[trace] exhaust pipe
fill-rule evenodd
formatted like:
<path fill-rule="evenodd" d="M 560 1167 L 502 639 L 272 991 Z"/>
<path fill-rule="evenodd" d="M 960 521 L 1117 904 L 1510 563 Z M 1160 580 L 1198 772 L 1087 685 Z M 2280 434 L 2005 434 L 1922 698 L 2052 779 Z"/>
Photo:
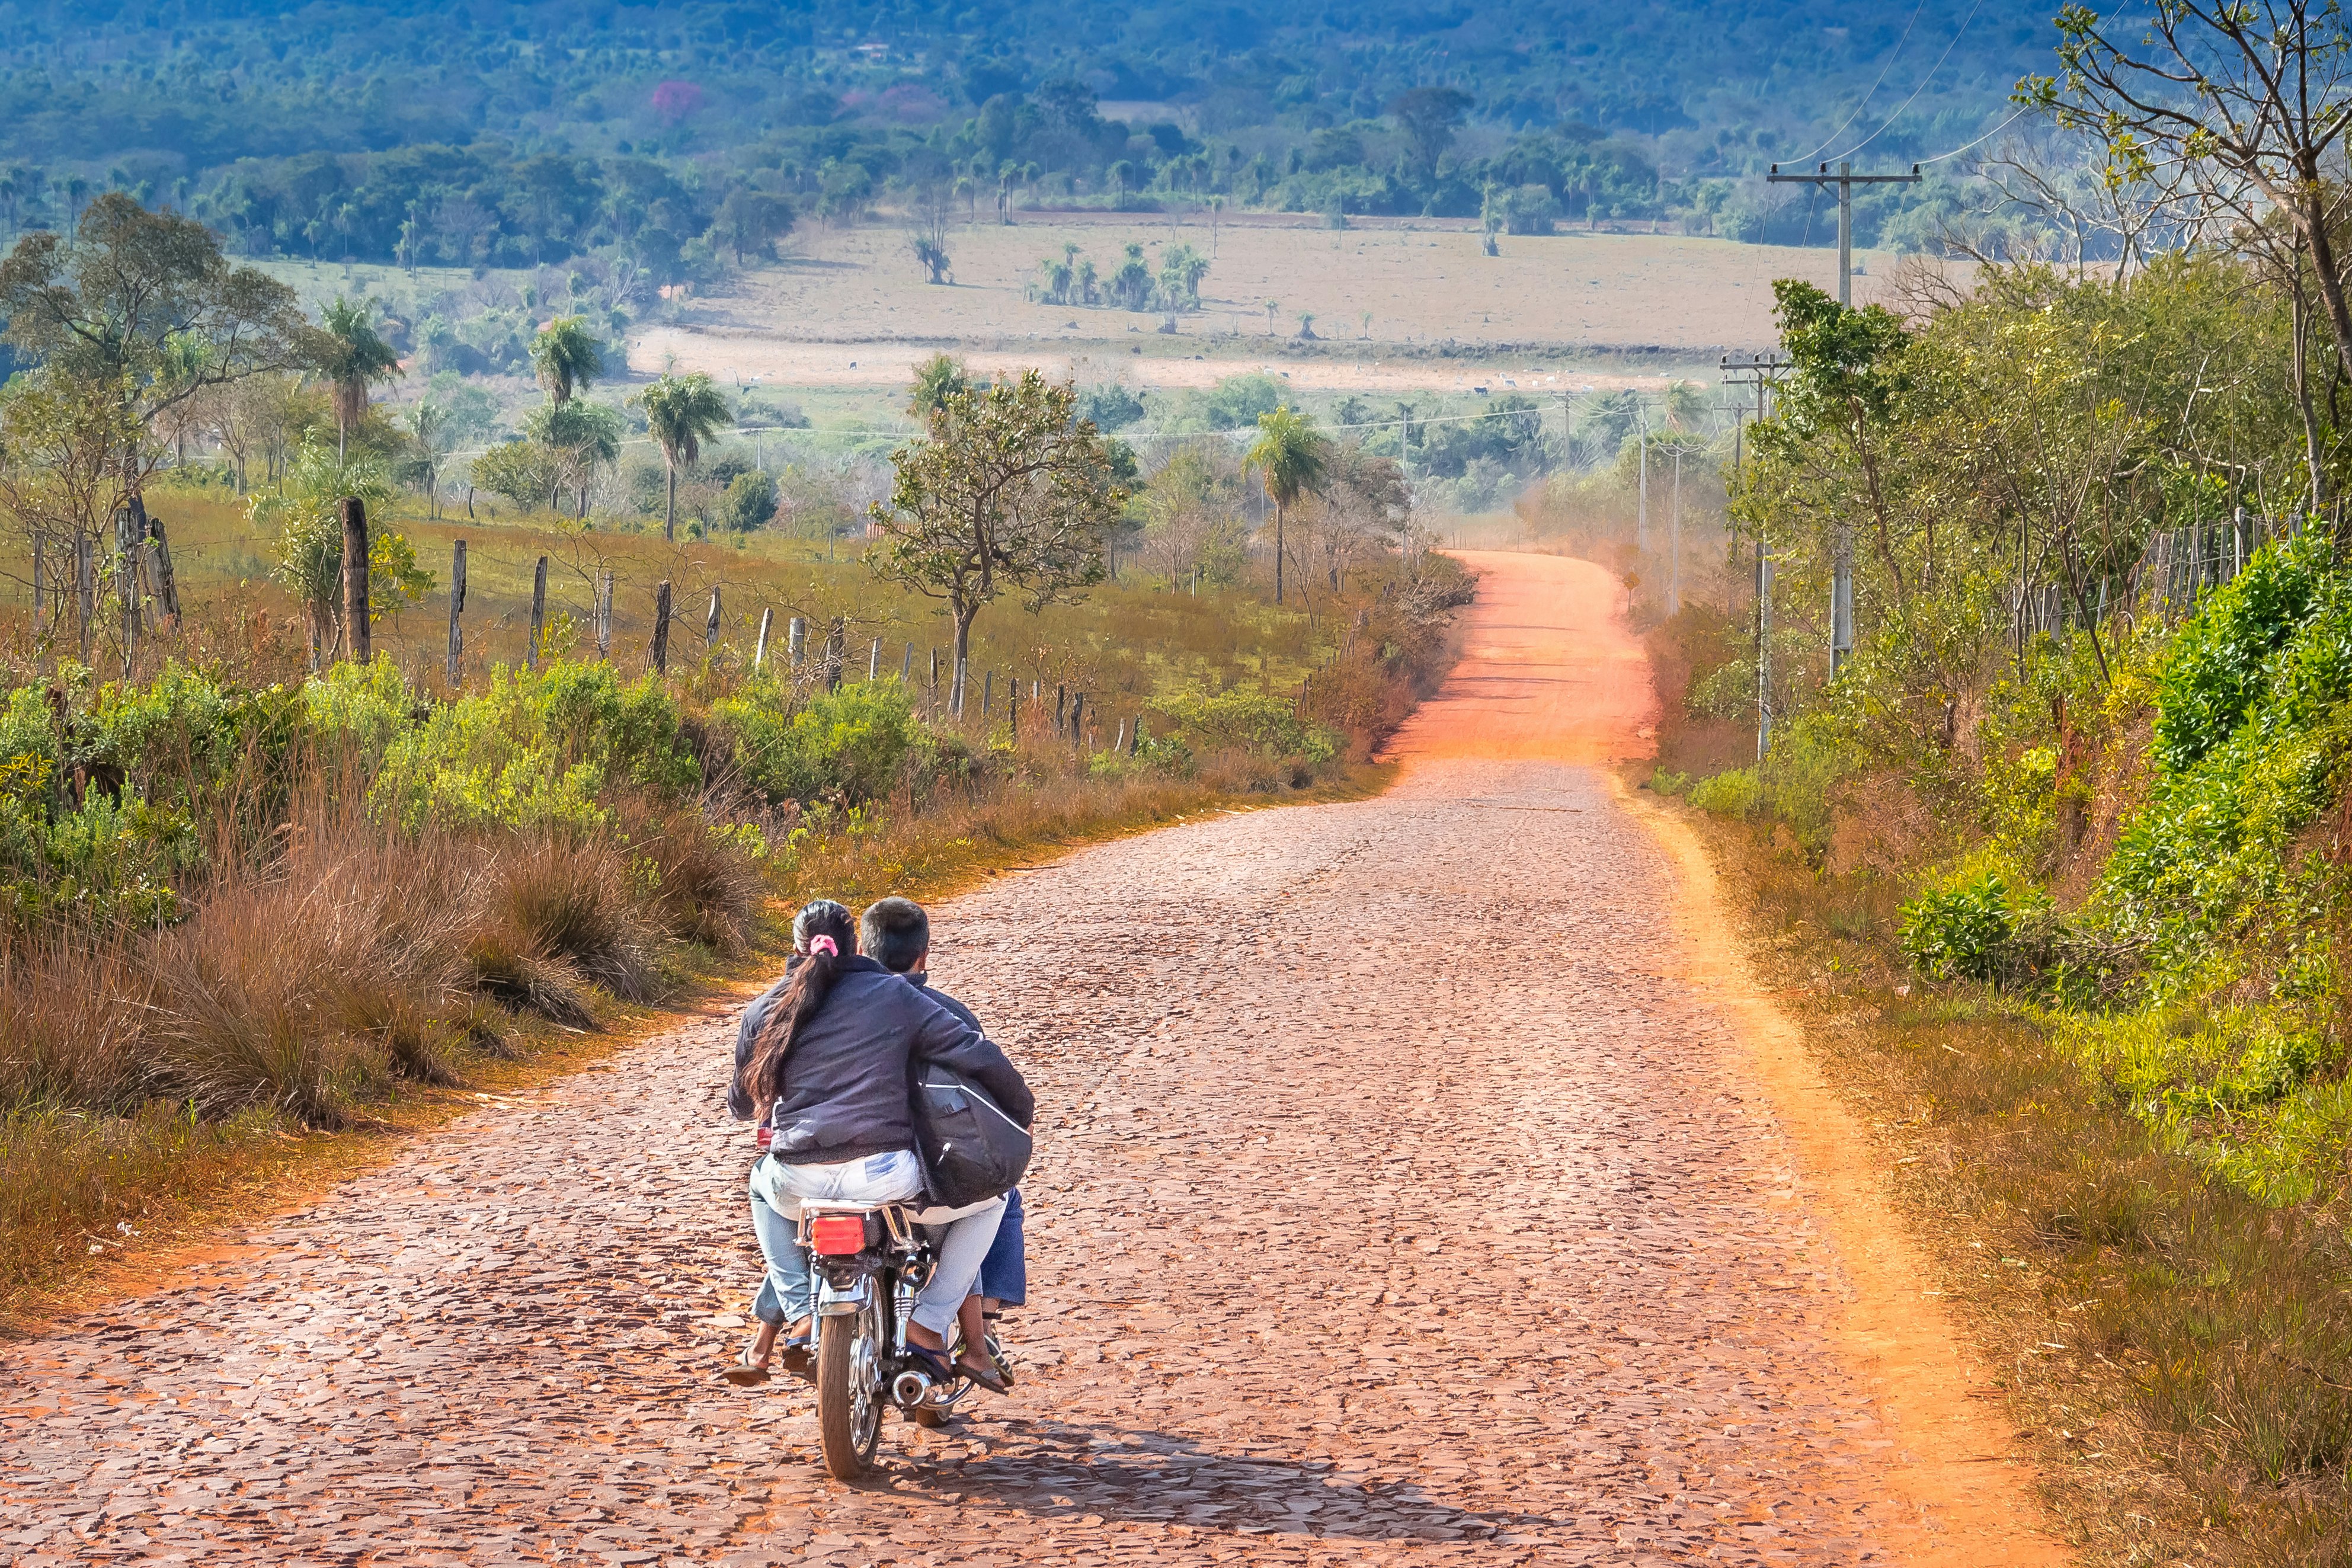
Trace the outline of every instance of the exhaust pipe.
<path fill-rule="evenodd" d="M 929 1374 L 919 1370 L 909 1369 L 898 1373 L 892 1382 L 892 1396 L 895 1403 L 903 1407 L 911 1408 L 921 1404 L 928 1396 L 933 1385 Z"/>

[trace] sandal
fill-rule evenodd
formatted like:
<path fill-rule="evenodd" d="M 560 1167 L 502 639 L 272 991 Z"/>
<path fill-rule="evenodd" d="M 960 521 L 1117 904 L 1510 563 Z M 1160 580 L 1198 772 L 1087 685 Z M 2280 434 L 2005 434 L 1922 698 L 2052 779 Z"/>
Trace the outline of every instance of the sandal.
<path fill-rule="evenodd" d="M 740 1387 L 758 1386 L 767 1382 L 771 1374 L 767 1364 L 754 1359 L 749 1346 L 740 1352 L 738 1357 L 723 1370 L 721 1375 L 730 1384 Z"/>
<path fill-rule="evenodd" d="M 777 1347 L 781 1370 L 788 1374 L 814 1383 L 814 1331 L 780 1338 Z"/>
<path fill-rule="evenodd" d="M 1011 1382 L 991 1357 L 982 1365 L 961 1360 L 955 1363 L 957 1373 L 969 1379 L 979 1386 L 999 1395 L 1009 1394 Z"/>
<path fill-rule="evenodd" d="M 946 1387 L 953 1384 L 960 1376 L 967 1375 L 967 1369 L 951 1361 L 941 1352 L 908 1341 L 905 1346 L 907 1355 L 917 1362 L 938 1386 Z"/>

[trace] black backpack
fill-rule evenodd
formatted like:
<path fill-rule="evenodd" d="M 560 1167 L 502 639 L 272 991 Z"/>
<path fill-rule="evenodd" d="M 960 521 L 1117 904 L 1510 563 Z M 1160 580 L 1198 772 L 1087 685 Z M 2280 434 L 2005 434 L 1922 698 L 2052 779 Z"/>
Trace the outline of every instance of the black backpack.
<path fill-rule="evenodd" d="M 1003 1111 L 975 1082 L 950 1067 L 918 1061 L 912 1095 L 913 1122 L 926 1169 L 929 1198 L 940 1207 L 961 1207 L 1003 1194 L 1018 1184 L 1032 1156 L 1032 1135 Z"/>

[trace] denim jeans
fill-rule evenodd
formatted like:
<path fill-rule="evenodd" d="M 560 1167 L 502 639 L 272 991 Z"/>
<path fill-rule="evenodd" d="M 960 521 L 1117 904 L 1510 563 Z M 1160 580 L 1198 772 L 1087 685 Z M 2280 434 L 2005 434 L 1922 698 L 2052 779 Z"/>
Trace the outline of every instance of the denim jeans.
<path fill-rule="evenodd" d="M 749 1183 L 754 1227 L 767 1271 L 753 1310 L 763 1322 L 791 1322 L 808 1318 L 814 1308 L 814 1285 L 798 1227 L 800 1200 L 850 1203 L 908 1202 L 921 1194 L 920 1161 L 910 1152 L 897 1152 L 835 1164 L 790 1165 L 765 1155 L 754 1164 Z M 914 1321 L 935 1332 L 945 1333 L 971 1288 L 997 1232 L 1005 1200 L 995 1198 L 960 1209 L 917 1209 L 910 1215 L 917 1223 L 940 1229 L 934 1242 L 938 1263 L 912 1313 Z"/>
<path fill-rule="evenodd" d="M 981 1295 L 1014 1306 L 1025 1304 L 1025 1259 L 1024 1213 L 1020 1191 L 1017 1187 L 1006 1194 L 1006 1210 L 979 1274 L 978 1290 Z"/>

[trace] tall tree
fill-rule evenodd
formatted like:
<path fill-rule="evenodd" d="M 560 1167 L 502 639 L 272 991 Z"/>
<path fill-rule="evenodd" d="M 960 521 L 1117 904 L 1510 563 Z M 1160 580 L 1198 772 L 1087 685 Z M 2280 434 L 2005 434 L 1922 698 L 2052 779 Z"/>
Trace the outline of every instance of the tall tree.
<path fill-rule="evenodd" d="M 553 405 L 560 407 L 604 374 L 604 345 L 589 331 L 583 317 L 576 314 L 555 319 L 535 335 L 530 347 L 530 356 L 537 377 Z"/>
<path fill-rule="evenodd" d="M 675 539 L 675 502 L 679 471 L 697 462 L 702 444 L 735 419 L 709 376 L 700 373 L 680 375 L 666 373 L 631 401 L 646 416 L 649 431 L 664 455 L 666 468 L 665 538 Z"/>
<path fill-rule="evenodd" d="M 1321 488 L 1328 469 L 1329 444 L 1306 416 L 1283 405 L 1258 417 L 1259 436 L 1244 460 L 1245 468 L 1259 472 L 1267 496 L 1275 502 L 1276 527 L 1276 605 L 1285 602 L 1284 560 L 1286 512 L 1305 493 Z"/>
<path fill-rule="evenodd" d="M 893 452 L 896 478 L 890 500 L 868 510 L 885 542 L 866 557 L 877 576 L 947 603 L 954 627 L 954 710 L 960 711 L 972 624 L 979 611 L 1009 589 L 1018 591 L 1033 612 L 1104 579 L 1104 537 L 1118 521 L 1128 491 L 1115 480 L 1116 457 L 1090 422 L 1077 416 L 1074 387 L 1053 383 L 1034 368 L 1016 380 L 952 393 L 929 414 L 926 435 Z"/>
<path fill-rule="evenodd" d="M 393 379 L 401 374 L 397 354 L 376 331 L 365 303 L 338 297 L 326 307 L 316 340 L 320 352 L 316 367 L 327 379 L 338 427 L 338 458 L 348 456 L 348 433 L 366 409 L 370 384 Z"/>
<path fill-rule="evenodd" d="M 1473 100 L 1456 89 L 1423 87 L 1402 93 L 1388 104 L 1388 113 L 1397 121 L 1412 143 L 1416 160 L 1425 174 L 1433 175 L 1439 160 L 1448 149 Z"/>
<path fill-rule="evenodd" d="M 971 383 L 963 362 L 942 351 L 916 365 L 908 414 L 924 419 L 944 405 L 951 395 L 970 390 Z"/>
<path fill-rule="evenodd" d="M 201 223 L 169 214 L 151 212 L 122 193 L 106 193 L 81 213 L 78 242 L 69 246 L 55 232 L 27 234 L 0 262 L 0 315 L 6 319 L 5 340 L 58 376 L 115 405 L 122 426 L 144 436 L 160 415 L 212 388 L 259 372 L 299 367 L 317 359 L 316 332 L 306 324 L 292 289 L 256 268 L 231 267 L 215 236 Z M 148 442 L 132 438 L 118 449 L 115 459 L 123 494 L 136 498 L 148 469 Z"/>

